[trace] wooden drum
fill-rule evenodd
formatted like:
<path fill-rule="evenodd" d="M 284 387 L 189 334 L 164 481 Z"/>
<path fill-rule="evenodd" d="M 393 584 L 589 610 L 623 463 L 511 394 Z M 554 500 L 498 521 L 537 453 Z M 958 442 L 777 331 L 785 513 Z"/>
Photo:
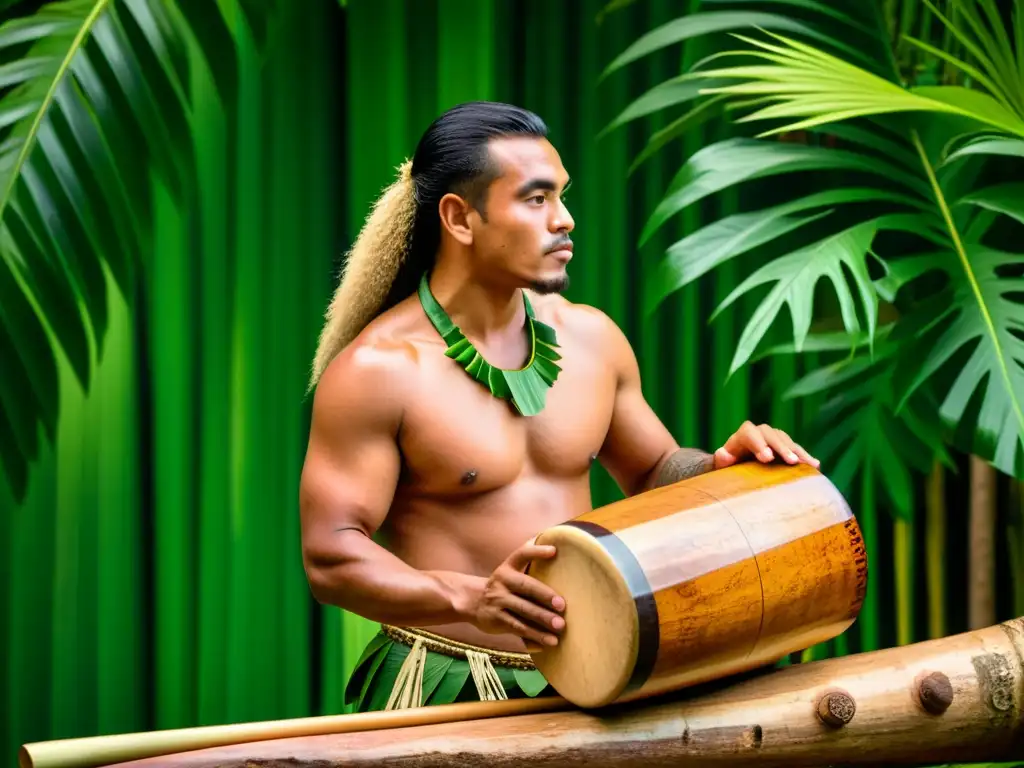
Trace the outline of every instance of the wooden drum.
<path fill-rule="evenodd" d="M 556 546 L 554 559 L 533 561 L 528 572 L 566 598 L 565 625 L 559 645 L 532 653 L 536 665 L 560 695 L 581 708 L 644 698 L 774 663 L 783 656 L 837 636 L 856 620 L 866 591 L 867 563 L 860 529 L 846 501 L 827 478 L 811 466 L 749 463 L 715 471 L 604 506 L 540 533 L 536 543 Z"/>

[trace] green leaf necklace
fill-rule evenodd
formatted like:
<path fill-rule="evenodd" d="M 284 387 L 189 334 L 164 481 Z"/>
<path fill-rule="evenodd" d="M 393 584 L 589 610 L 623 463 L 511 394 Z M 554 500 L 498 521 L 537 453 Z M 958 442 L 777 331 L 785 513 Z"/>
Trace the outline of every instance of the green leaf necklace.
<path fill-rule="evenodd" d="M 509 400 L 521 415 L 530 416 L 540 413 L 544 408 L 548 391 L 555 382 L 561 370 L 555 361 L 561 359 L 554 329 L 536 319 L 531 304 L 524 291 L 523 298 L 527 317 L 526 326 L 530 355 L 527 364 L 519 369 L 503 369 L 490 365 L 454 323 L 430 291 L 427 277 L 424 273 L 419 285 L 418 296 L 426 314 L 447 345 L 446 356 L 455 360 L 474 379 L 488 388 L 494 397 Z"/>

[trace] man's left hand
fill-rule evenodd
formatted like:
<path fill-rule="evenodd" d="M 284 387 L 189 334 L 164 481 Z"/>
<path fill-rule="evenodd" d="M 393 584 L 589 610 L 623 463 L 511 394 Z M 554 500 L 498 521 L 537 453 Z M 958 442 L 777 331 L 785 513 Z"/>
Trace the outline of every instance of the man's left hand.
<path fill-rule="evenodd" d="M 714 455 L 715 469 L 721 469 L 751 458 L 755 458 L 763 463 L 768 463 L 780 458 L 788 464 L 806 463 L 817 468 L 820 462 L 809 454 L 783 431 L 765 424 L 755 425 L 747 420 L 739 428 Z"/>

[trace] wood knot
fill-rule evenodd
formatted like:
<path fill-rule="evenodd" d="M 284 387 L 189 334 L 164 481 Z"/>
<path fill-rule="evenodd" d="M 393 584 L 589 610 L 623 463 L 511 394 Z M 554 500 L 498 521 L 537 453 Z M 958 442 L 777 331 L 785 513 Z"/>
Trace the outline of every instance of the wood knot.
<path fill-rule="evenodd" d="M 762 746 L 763 736 L 763 728 L 759 725 L 756 724 L 744 731 L 744 739 L 746 746 L 753 748 L 759 748 Z"/>
<path fill-rule="evenodd" d="M 943 714 L 952 703 L 954 694 L 952 685 L 949 679 L 943 672 L 933 672 L 924 677 L 920 682 L 918 690 L 919 699 L 924 709 L 933 714 Z"/>
<path fill-rule="evenodd" d="M 831 727 L 838 728 L 845 726 L 853 719 L 856 709 L 855 701 L 848 693 L 840 691 L 834 691 L 825 694 L 820 698 L 817 707 L 817 713 L 822 722 Z"/>

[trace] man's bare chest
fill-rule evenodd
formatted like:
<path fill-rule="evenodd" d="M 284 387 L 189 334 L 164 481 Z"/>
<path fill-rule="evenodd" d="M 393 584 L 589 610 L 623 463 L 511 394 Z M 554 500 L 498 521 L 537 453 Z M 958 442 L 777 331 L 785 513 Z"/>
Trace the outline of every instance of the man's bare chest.
<path fill-rule="evenodd" d="M 478 493 L 507 486 L 522 477 L 575 478 L 588 471 L 603 443 L 609 427 L 614 404 L 616 382 L 613 373 L 598 362 L 568 355 L 560 362 L 562 369 L 554 386 L 548 391 L 546 406 L 540 414 L 527 417 L 517 414 L 511 404 L 495 397 L 453 362 L 445 359 L 431 365 L 405 411 L 400 438 L 404 464 L 404 482 L 425 494 Z"/>

